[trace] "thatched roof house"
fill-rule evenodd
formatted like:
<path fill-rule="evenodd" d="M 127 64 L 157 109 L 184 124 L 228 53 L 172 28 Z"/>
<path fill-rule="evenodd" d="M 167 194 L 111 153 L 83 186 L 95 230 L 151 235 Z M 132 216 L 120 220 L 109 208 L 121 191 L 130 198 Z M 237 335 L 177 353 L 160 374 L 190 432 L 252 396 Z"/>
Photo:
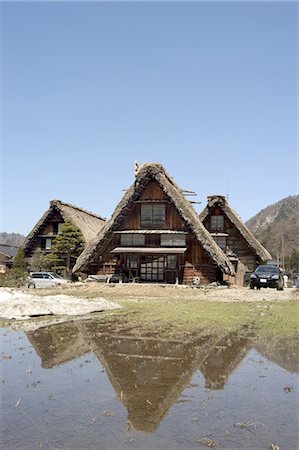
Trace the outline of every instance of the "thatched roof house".
<path fill-rule="evenodd" d="M 126 192 L 110 218 L 94 239 L 87 246 L 78 259 L 73 272 L 98 273 L 114 273 L 116 262 L 142 280 L 173 282 L 191 282 L 194 275 L 207 282 L 216 281 L 218 271 L 228 275 L 234 275 L 233 266 L 200 221 L 197 214 L 192 205 L 184 196 L 184 192 L 169 175 L 161 164 L 153 163 L 145 163 L 137 170 L 135 181 Z"/>
<path fill-rule="evenodd" d="M 26 238 L 23 245 L 26 257 L 30 257 L 38 247 L 39 248 L 50 251 L 52 240 L 56 237 L 60 230 L 61 225 L 67 220 L 71 221 L 76 226 L 80 229 L 84 238 L 86 244 L 92 240 L 103 226 L 106 220 L 100 216 L 73 205 L 57 200 L 51 200 L 49 209 L 44 214 L 31 231 Z"/>
<path fill-rule="evenodd" d="M 225 197 L 221 195 L 212 195 L 208 197 L 207 205 L 199 215 L 199 218 L 221 248 L 235 265 L 235 269 L 245 271 L 251 271 L 255 269 L 258 264 L 265 262 L 271 259 L 271 255 L 254 236 L 234 210 L 229 205 Z M 239 284 L 243 284 L 243 278 L 240 276 Z M 238 260 L 240 263 L 238 268 L 237 265 Z"/>
<path fill-rule="evenodd" d="M 7 269 L 7 268 L 11 268 L 13 264 L 13 260 L 16 255 L 18 251 L 18 247 L 13 246 L 6 244 L 0 244 L 0 273 L 5 273 Z"/>

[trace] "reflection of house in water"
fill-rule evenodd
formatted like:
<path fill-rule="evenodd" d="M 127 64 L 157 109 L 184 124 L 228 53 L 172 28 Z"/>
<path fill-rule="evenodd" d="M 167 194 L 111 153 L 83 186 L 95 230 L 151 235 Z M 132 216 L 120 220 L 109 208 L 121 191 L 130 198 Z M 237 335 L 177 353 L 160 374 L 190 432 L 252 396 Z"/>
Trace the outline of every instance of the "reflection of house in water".
<path fill-rule="evenodd" d="M 198 337 L 196 342 L 186 342 L 179 340 L 166 340 L 150 337 L 137 337 L 128 331 L 119 333 L 95 320 L 80 320 L 48 326 L 26 334 L 41 358 L 43 367 L 48 368 L 61 364 L 89 352 L 93 352 L 103 365 L 111 383 L 119 398 L 127 409 L 128 413 L 128 423 L 138 431 L 153 432 L 158 426 L 173 404 L 175 404 L 198 368 L 206 379 L 205 387 L 211 389 L 223 389 L 230 375 L 235 371 L 246 354 L 252 347 L 258 348 L 255 342 L 245 329 L 242 334 L 232 333 L 226 336 L 208 335 Z"/>
<path fill-rule="evenodd" d="M 206 358 L 210 351 L 211 345 L 215 344 L 215 338 L 208 336 L 202 337 L 197 345 L 175 340 L 165 340 L 150 338 L 137 338 L 133 336 L 120 336 L 116 334 L 102 333 L 95 323 L 88 322 L 85 327 L 88 336 L 92 335 L 97 336 L 93 340 L 93 350 L 104 366 L 110 381 L 121 400 L 128 410 L 128 421 L 137 431 L 151 432 L 156 429 L 169 409 L 178 399 L 182 391 L 188 384 L 197 367 L 197 361 L 201 358 Z"/>
<path fill-rule="evenodd" d="M 246 336 L 242 336 L 238 333 L 230 333 L 218 341 L 211 351 L 207 359 L 206 359 L 200 363 L 199 368 L 206 380 L 205 387 L 211 389 L 223 389 L 228 379 L 229 375 L 235 371 L 249 350 L 252 346 L 252 337 Z"/>

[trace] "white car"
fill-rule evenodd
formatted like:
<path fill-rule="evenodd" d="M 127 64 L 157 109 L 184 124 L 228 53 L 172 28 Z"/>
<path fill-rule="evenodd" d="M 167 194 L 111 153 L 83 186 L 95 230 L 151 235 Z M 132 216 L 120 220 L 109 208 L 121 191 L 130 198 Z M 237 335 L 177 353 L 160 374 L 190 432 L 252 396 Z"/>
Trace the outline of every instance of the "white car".
<path fill-rule="evenodd" d="M 69 280 L 67 280 L 63 278 L 59 275 L 53 272 L 32 272 L 29 277 L 28 280 L 28 288 L 32 289 L 37 288 L 43 288 L 54 287 L 59 285 L 63 285 L 69 283 Z"/>

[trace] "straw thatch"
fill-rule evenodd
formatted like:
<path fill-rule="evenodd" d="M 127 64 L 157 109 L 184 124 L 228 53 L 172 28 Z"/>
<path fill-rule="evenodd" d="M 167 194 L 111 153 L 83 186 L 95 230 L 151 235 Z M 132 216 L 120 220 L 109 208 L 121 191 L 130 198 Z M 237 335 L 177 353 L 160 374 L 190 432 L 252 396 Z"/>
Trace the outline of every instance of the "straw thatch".
<path fill-rule="evenodd" d="M 199 215 L 199 219 L 203 222 L 210 212 L 216 205 L 221 207 L 222 211 L 235 226 L 243 237 L 247 242 L 250 247 L 262 261 L 266 261 L 272 258 L 271 254 L 268 252 L 254 236 L 241 219 L 235 211 L 229 206 L 227 201 L 225 197 L 220 195 L 213 195 L 208 197 L 208 201 L 207 205 L 204 209 Z"/>
<path fill-rule="evenodd" d="M 146 163 L 141 165 L 136 175 L 135 181 L 126 192 L 114 211 L 110 219 L 104 226 L 93 241 L 92 240 L 79 257 L 73 271 L 76 272 L 88 272 L 89 264 L 95 260 L 97 255 L 101 254 L 105 249 L 112 238 L 114 232 L 118 230 L 123 219 L 128 213 L 134 202 L 139 199 L 142 192 L 146 186 L 151 181 L 156 181 L 168 198 L 184 221 L 189 231 L 195 235 L 198 241 L 214 263 L 218 265 L 224 273 L 234 275 L 234 268 L 226 256 L 218 246 L 199 219 L 197 214 L 190 202 L 184 197 L 182 189 L 178 186 L 165 170 L 161 164 L 155 163 Z"/>
<path fill-rule="evenodd" d="M 81 230 L 86 244 L 87 243 L 92 240 L 103 226 L 106 220 L 100 216 L 73 205 L 57 200 L 52 200 L 50 203 L 50 207 L 44 214 L 31 231 L 26 238 L 23 245 L 25 252 L 30 248 L 35 238 L 39 235 L 47 220 L 55 210 L 58 210 L 64 220 L 69 220 Z"/>

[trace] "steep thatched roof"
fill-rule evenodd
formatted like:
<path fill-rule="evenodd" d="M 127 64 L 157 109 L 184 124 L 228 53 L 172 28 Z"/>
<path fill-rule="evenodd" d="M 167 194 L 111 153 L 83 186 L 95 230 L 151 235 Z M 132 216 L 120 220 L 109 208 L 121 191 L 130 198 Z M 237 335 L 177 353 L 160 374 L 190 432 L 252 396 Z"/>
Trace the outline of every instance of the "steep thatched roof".
<path fill-rule="evenodd" d="M 156 181 L 173 205 L 187 226 L 190 232 L 194 233 L 198 241 L 210 257 L 221 269 L 225 273 L 234 274 L 234 269 L 227 257 L 218 246 L 199 219 L 197 214 L 190 202 L 184 197 L 182 189 L 178 186 L 165 170 L 161 164 L 153 163 L 146 163 L 141 165 L 136 175 L 135 181 L 126 192 L 113 213 L 110 219 L 104 226 L 93 241 L 92 240 L 79 257 L 73 271 L 88 271 L 88 267 L 97 253 L 103 251 L 112 238 L 113 232 L 117 231 L 123 219 L 127 214 L 134 201 L 138 200 L 143 190 L 150 181 Z"/>
<path fill-rule="evenodd" d="M 247 242 L 250 247 L 252 248 L 262 261 L 266 261 L 272 258 L 271 254 L 268 252 L 254 236 L 241 219 L 235 211 L 229 206 L 227 201 L 225 197 L 220 195 L 213 195 L 208 197 L 208 201 L 207 205 L 204 209 L 199 215 L 199 218 L 203 223 L 206 218 L 213 207 L 218 206 L 223 210 L 223 212 L 228 218 L 236 227 L 241 234 Z"/>
<path fill-rule="evenodd" d="M 32 242 L 39 233 L 46 221 L 55 210 L 59 211 L 64 220 L 69 220 L 82 231 L 85 242 L 87 243 L 94 238 L 105 223 L 105 219 L 100 216 L 73 205 L 57 200 L 52 200 L 50 203 L 50 207 L 44 214 L 31 231 L 26 238 L 23 245 L 25 251 L 29 248 Z"/>

